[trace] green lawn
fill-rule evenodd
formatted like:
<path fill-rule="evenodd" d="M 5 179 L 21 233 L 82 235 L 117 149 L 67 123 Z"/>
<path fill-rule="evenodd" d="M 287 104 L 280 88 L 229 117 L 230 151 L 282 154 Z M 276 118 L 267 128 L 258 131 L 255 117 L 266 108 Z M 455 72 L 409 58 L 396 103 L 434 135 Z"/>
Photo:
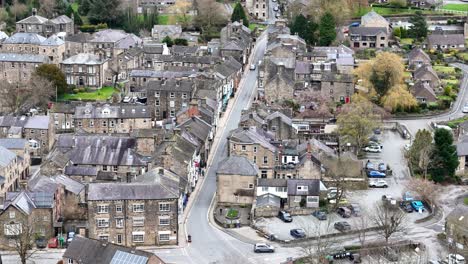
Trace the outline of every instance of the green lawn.
<path fill-rule="evenodd" d="M 468 205 L 468 197 L 465 197 L 464 200 L 464 204 L 467 205 Z"/>
<path fill-rule="evenodd" d="M 455 79 L 442 79 L 442 83 L 443 82 L 446 84 L 454 85 L 458 85 L 459 84 L 459 80 Z"/>
<path fill-rule="evenodd" d="M 249 24 L 249 28 L 252 32 L 255 28 L 259 27 L 258 28 L 264 29 L 267 27 L 264 25 L 252 23 Z"/>
<path fill-rule="evenodd" d="M 448 122 L 447 123 L 448 126 L 452 128 L 456 128 L 459 124 L 464 122 L 468 120 L 468 116 L 466 116 L 456 119 L 454 119 Z"/>
<path fill-rule="evenodd" d="M 226 216 L 228 218 L 237 218 L 239 214 L 238 210 L 230 208 Z"/>
<path fill-rule="evenodd" d="M 401 39 L 400 40 L 400 44 L 405 45 L 412 45 L 414 41 L 412 38 L 403 38 Z"/>
<path fill-rule="evenodd" d="M 400 15 L 409 15 L 414 14 L 417 10 L 418 9 L 399 8 L 375 7 L 363 7 L 358 10 L 354 15 L 356 17 L 360 17 L 371 11 L 372 9 L 377 13 L 383 16 Z M 437 12 L 430 10 L 429 10 L 418 10 L 420 11 L 424 14 L 433 14 Z"/>
<path fill-rule="evenodd" d="M 455 72 L 455 67 L 447 66 L 435 65 L 434 64 L 433 69 L 437 72 L 448 74 L 454 74 Z"/>
<path fill-rule="evenodd" d="M 443 6 L 442 9 L 449 10 L 461 11 L 468 12 L 468 4 L 447 4 Z"/>
<path fill-rule="evenodd" d="M 95 91 L 89 92 L 85 92 L 74 94 L 65 94 L 60 98 L 58 99 L 66 101 L 69 100 L 87 100 L 104 101 L 108 99 L 112 96 L 113 93 L 117 91 L 114 87 L 104 87 L 100 89 Z"/>
<path fill-rule="evenodd" d="M 466 52 L 461 52 L 463 53 L 458 53 L 457 56 L 458 57 L 463 60 L 468 61 L 468 53 Z"/>
<path fill-rule="evenodd" d="M 403 75 L 405 79 L 410 79 L 412 76 L 411 72 L 405 71 Z"/>

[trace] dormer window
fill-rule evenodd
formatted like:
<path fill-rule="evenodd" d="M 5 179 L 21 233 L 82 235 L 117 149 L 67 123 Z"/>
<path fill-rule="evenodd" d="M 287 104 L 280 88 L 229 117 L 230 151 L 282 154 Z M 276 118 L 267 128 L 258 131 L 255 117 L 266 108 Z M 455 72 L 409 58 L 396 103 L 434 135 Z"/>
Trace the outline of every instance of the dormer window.
<path fill-rule="evenodd" d="M 105 115 L 109 115 L 110 114 L 110 110 L 108 109 L 103 109 L 102 114 Z"/>
<path fill-rule="evenodd" d="M 85 114 L 90 114 L 91 112 L 91 110 L 89 109 L 85 109 Z"/>

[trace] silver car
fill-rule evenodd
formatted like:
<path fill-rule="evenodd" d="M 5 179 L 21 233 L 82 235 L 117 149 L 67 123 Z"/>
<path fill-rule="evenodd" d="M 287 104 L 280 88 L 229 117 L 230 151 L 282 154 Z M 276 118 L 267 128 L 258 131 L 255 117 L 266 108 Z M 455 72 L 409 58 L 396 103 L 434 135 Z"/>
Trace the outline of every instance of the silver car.
<path fill-rule="evenodd" d="M 254 252 L 257 253 L 273 253 L 275 251 L 273 246 L 270 245 L 265 243 L 256 243 L 254 246 Z"/>
<path fill-rule="evenodd" d="M 463 113 L 468 113 L 468 102 L 466 103 L 465 104 L 462 110 Z"/>

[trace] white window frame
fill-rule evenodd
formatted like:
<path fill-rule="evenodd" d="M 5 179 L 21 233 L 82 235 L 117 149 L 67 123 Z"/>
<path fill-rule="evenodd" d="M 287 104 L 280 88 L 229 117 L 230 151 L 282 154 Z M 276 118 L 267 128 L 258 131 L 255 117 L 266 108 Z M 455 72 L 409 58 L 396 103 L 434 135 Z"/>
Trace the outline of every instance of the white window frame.
<path fill-rule="evenodd" d="M 97 205 L 97 213 L 100 214 L 105 214 L 109 213 L 109 205 L 107 204 L 100 204 L 102 205 Z M 104 171 L 104 168 L 103 169 Z"/>
<path fill-rule="evenodd" d="M 122 218 L 117 218 L 115 219 L 116 223 L 116 228 L 123 228 L 124 226 L 124 219 Z"/>
<path fill-rule="evenodd" d="M 132 241 L 135 243 L 144 243 L 144 234 L 132 234 Z M 137 238 L 139 239 L 134 239 Z"/>
<path fill-rule="evenodd" d="M 171 210 L 171 204 L 166 202 L 160 202 L 159 205 L 159 211 L 164 212 L 170 212 Z"/>
<path fill-rule="evenodd" d="M 132 222 L 132 226 L 144 226 L 145 224 L 145 218 L 143 217 L 133 217 Z"/>
<path fill-rule="evenodd" d="M 96 226 L 99 227 L 109 227 L 109 219 L 107 218 L 97 218 L 96 221 Z"/>
<path fill-rule="evenodd" d="M 143 203 L 139 203 L 137 204 L 133 204 L 132 207 L 132 211 L 135 212 L 144 212 L 144 205 Z"/>
<path fill-rule="evenodd" d="M 170 241 L 170 234 L 158 234 L 159 238 L 159 241 Z M 164 240 L 163 238 L 164 236 Z M 166 238 L 167 236 L 167 240 Z"/>
<path fill-rule="evenodd" d="M 159 225 L 162 226 L 169 226 L 171 221 L 170 216 L 160 216 L 159 219 Z"/>

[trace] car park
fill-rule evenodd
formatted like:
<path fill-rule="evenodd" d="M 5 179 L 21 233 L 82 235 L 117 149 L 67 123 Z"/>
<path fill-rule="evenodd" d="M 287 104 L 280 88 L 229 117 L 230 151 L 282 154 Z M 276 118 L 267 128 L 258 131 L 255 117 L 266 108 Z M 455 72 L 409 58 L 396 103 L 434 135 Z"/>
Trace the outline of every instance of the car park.
<path fill-rule="evenodd" d="M 375 170 L 375 166 L 373 162 L 372 164 L 372 162 L 368 160 L 366 164 L 366 169 L 369 170 Z"/>
<path fill-rule="evenodd" d="M 378 166 L 378 171 L 382 172 L 386 172 L 387 171 L 387 167 L 385 163 L 379 163 Z"/>
<path fill-rule="evenodd" d="M 352 203 L 347 206 L 347 209 L 348 207 L 351 211 L 351 215 L 354 216 L 360 216 L 361 214 L 361 207 L 358 205 L 360 204 Z"/>
<path fill-rule="evenodd" d="M 387 182 L 385 180 L 381 179 L 374 181 L 370 181 L 369 183 L 369 187 L 376 188 L 387 188 L 388 186 Z"/>
<path fill-rule="evenodd" d="M 256 243 L 254 246 L 254 252 L 257 253 L 273 253 L 275 251 L 274 247 L 268 244 L 264 243 Z"/>
<path fill-rule="evenodd" d="M 336 197 L 341 195 L 341 190 L 340 190 L 335 187 L 332 187 L 328 188 L 327 198 L 330 199 L 335 199 Z"/>
<path fill-rule="evenodd" d="M 367 173 L 369 178 L 385 178 L 386 176 L 386 174 L 378 171 L 373 170 L 371 171 L 370 171 Z"/>
<path fill-rule="evenodd" d="M 305 231 L 303 229 L 299 228 L 297 229 L 291 229 L 290 231 L 290 235 L 294 237 L 295 238 L 302 238 L 306 237 Z"/>
<path fill-rule="evenodd" d="M 363 151 L 367 152 L 376 153 L 380 153 L 381 151 L 381 150 L 380 146 L 373 145 L 369 145 L 363 149 L 365 150 Z"/>
<path fill-rule="evenodd" d="M 292 218 L 290 214 L 288 212 L 284 211 L 279 211 L 278 215 L 278 219 L 279 218 L 284 222 L 292 222 Z"/>
<path fill-rule="evenodd" d="M 344 218 L 347 218 L 351 217 L 352 212 L 351 211 L 349 208 L 345 207 L 339 207 L 336 212 L 337 212 L 337 214 Z"/>
<path fill-rule="evenodd" d="M 425 209 L 424 204 L 420 201 L 413 201 L 412 200 L 411 205 L 415 211 L 419 212 L 420 211 L 425 211 Z"/>
<path fill-rule="evenodd" d="M 410 202 L 402 201 L 400 203 L 400 207 L 403 211 L 408 213 L 412 213 L 414 210 Z"/>
<path fill-rule="evenodd" d="M 317 210 L 313 212 L 312 215 L 316 217 L 317 219 L 322 221 L 323 220 L 327 220 L 327 213 L 324 211 Z"/>
<path fill-rule="evenodd" d="M 351 227 L 349 223 L 345 221 L 339 221 L 341 222 L 337 222 L 334 224 L 334 228 L 342 232 L 345 232 L 351 230 Z"/>
<path fill-rule="evenodd" d="M 386 194 L 388 195 L 382 195 L 382 201 L 387 203 L 391 205 L 396 205 L 396 199 L 393 198 L 393 196 Z"/>

